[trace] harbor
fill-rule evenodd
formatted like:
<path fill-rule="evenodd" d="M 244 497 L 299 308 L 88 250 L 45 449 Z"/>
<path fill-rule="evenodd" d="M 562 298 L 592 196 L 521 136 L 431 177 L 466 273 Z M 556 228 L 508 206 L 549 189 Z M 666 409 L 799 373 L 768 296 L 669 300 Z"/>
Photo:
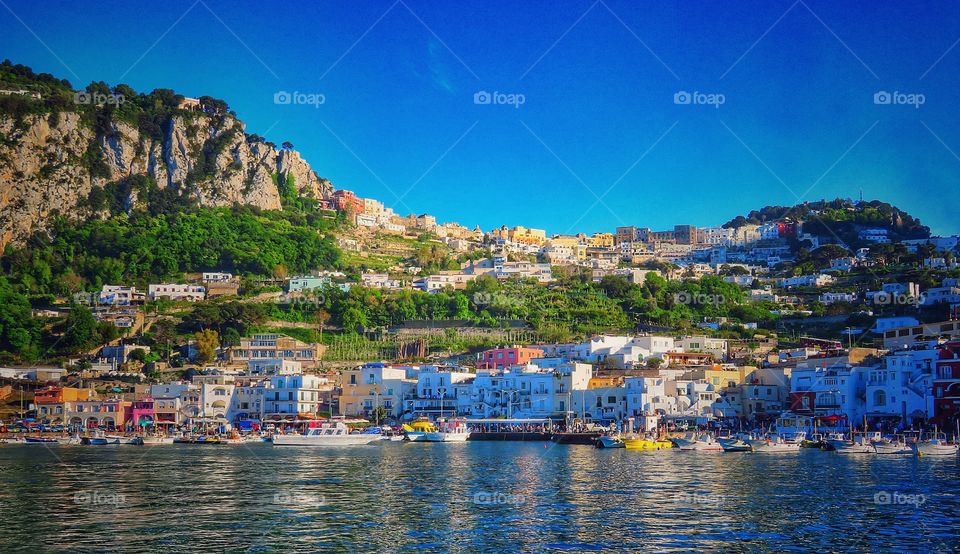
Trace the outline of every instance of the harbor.
<path fill-rule="evenodd" d="M 264 443 L 233 447 L 153 446 L 100 448 L 3 445 L 0 449 L 0 471 L 7 486 L 0 487 L 0 543 L 31 551 L 67 548 L 75 551 L 222 550 L 374 551 L 645 551 L 737 549 L 758 550 L 870 551 L 883 550 L 947 552 L 956 547 L 960 504 L 952 487 L 959 468 L 957 457 L 849 456 L 805 448 L 788 455 L 701 453 L 673 449 L 660 451 L 607 450 L 548 442 L 471 441 L 431 445 L 388 441 L 346 448 L 273 448 Z"/>

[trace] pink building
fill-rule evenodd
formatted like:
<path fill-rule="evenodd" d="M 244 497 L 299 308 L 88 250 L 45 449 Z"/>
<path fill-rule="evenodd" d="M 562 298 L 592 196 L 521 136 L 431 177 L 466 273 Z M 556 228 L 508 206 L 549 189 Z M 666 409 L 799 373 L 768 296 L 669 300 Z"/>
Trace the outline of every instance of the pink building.
<path fill-rule="evenodd" d="M 543 358 L 544 354 L 542 350 L 535 348 L 514 346 L 512 347 L 497 348 L 484 351 L 479 354 L 477 366 L 480 369 L 498 369 L 518 364 L 523 365 L 528 363 L 534 359 Z"/>
<path fill-rule="evenodd" d="M 154 399 L 151 397 L 145 397 L 133 402 L 131 409 L 131 416 L 127 424 L 135 429 L 151 427 L 156 423 L 156 416 L 154 406 Z"/>

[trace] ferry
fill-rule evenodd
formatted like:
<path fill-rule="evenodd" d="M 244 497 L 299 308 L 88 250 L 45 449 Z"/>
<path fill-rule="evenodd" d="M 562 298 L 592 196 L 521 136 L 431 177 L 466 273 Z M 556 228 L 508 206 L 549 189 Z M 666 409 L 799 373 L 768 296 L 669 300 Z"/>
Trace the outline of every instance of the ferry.
<path fill-rule="evenodd" d="M 345 423 L 338 421 L 329 423 L 323 423 L 318 427 L 308 428 L 305 434 L 293 434 L 289 435 L 279 434 L 273 436 L 273 446 L 310 446 L 319 447 L 342 446 L 353 446 L 364 445 L 381 440 L 380 434 L 366 433 L 351 433 L 349 428 Z"/>

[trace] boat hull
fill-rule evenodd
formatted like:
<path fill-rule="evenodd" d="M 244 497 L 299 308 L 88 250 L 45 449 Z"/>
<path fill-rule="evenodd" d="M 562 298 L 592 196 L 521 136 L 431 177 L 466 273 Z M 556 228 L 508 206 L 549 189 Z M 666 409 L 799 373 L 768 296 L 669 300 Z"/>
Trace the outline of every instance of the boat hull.
<path fill-rule="evenodd" d="M 369 444 L 380 440 L 380 435 L 358 434 L 351 434 L 349 435 L 312 436 L 294 435 L 275 435 L 273 438 L 273 446 L 318 447 L 360 446 Z"/>
<path fill-rule="evenodd" d="M 839 454 L 872 454 L 876 453 L 875 447 L 871 444 L 858 443 L 842 440 L 832 440 L 828 441 L 833 450 Z"/>
<path fill-rule="evenodd" d="M 650 451 L 668 449 L 673 448 L 673 443 L 669 441 L 644 439 L 624 439 L 625 449 Z"/>
<path fill-rule="evenodd" d="M 616 437 L 606 436 L 602 436 L 597 439 L 597 448 L 625 448 L 623 439 Z"/>
<path fill-rule="evenodd" d="M 174 437 L 144 437 L 143 440 L 144 445 L 152 446 L 157 445 L 170 445 L 174 444 Z"/>
<path fill-rule="evenodd" d="M 924 442 L 913 444 L 914 451 L 919 455 L 924 456 L 949 456 L 958 454 L 958 445 L 952 444 L 943 444 Z"/>
<path fill-rule="evenodd" d="M 423 442 L 464 442 L 468 440 L 470 433 L 457 433 L 435 432 L 429 432 L 424 434 Z"/>
<path fill-rule="evenodd" d="M 906 454 L 913 454 L 912 446 L 901 443 L 874 443 L 873 446 L 877 454 L 899 454 L 901 455 Z"/>

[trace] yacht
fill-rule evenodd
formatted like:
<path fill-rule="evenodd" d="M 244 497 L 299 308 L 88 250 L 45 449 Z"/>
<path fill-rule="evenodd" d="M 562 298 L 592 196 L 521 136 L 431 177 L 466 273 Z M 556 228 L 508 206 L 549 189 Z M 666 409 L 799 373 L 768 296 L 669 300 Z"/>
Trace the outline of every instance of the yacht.
<path fill-rule="evenodd" d="M 348 426 L 342 422 L 334 422 L 332 423 L 324 423 L 319 427 L 309 428 L 305 434 L 296 434 L 288 435 L 278 434 L 273 437 L 273 446 L 349 446 L 364 445 L 380 440 L 380 434 L 350 433 Z"/>
<path fill-rule="evenodd" d="M 463 442 L 468 440 L 470 432 L 464 420 L 456 419 L 451 420 L 439 420 L 435 431 L 426 432 L 422 441 L 429 442 Z"/>
<path fill-rule="evenodd" d="M 801 444 L 805 438 L 806 433 L 802 431 L 797 431 L 790 436 L 786 436 L 781 434 L 769 434 L 748 441 L 751 447 L 753 452 L 762 453 L 795 452 L 799 452 L 801 448 Z"/>
<path fill-rule="evenodd" d="M 680 451 L 691 451 L 720 452 L 724 450 L 723 445 L 717 441 L 712 433 L 704 433 L 700 434 L 689 432 L 682 438 L 673 439 L 674 443 Z"/>

